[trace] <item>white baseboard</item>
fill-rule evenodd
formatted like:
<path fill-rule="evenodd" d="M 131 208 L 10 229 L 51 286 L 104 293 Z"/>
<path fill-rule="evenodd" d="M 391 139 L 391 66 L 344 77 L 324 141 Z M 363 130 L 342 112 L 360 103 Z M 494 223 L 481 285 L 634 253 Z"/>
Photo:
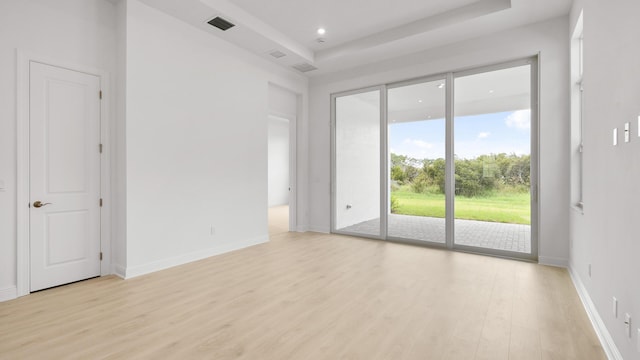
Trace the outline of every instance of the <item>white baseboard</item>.
<path fill-rule="evenodd" d="M 10 286 L 8 287 L 0 288 L 0 302 L 16 299 L 17 297 L 17 287 L 15 286 Z"/>
<path fill-rule="evenodd" d="M 268 236 L 264 235 L 256 238 L 243 241 L 230 242 L 221 246 L 202 250 L 174 257 L 160 260 L 145 264 L 126 268 L 122 277 L 128 279 L 162 270 L 207 258 L 212 256 L 221 254 L 268 242 L 269 240 Z"/>
<path fill-rule="evenodd" d="M 308 231 L 322 233 L 330 233 L 330 229 L 329 228 L 324 226 L 310 225 L 308 229 Z"/>
<path fill-rule="evenodd" d="M 309 226 L 305 224 L 299 224 L 296 228 L 296 232 L 300 232 L 303 233 L 309 231 Z"/>
<path fill-rule="evenodd" d="M 119 264 L 112 264 L 112 274 L 113 274 L 123 279 L 125 278 L 126 272 L 126 268 L 123 266 Z"/>
<path fill-rule="evenodd" d="M 539 256 L 538 260 L 539 264 L 557 267 L 567 268 L 569 267 L 569 263 L 568 259 L 564 258 L 551 257 L 545 256 Z"/>
<path fill-rule="evenodd" d="M 589 318 L 608 358 L 614 360 L 623 360 L 623 358 L 598 312 L 578 274 L 573 269 L 573 267 L 569 267 L 569 272 L 572 280 Z"/>

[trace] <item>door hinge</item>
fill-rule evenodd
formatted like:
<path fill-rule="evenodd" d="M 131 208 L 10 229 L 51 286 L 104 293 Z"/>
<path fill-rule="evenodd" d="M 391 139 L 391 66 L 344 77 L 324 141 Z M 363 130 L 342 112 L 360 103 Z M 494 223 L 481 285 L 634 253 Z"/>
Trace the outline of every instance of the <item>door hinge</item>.
<path fill-rule="evenodd" d="M 104 199 L 100 198 L 99 203 L 100 207 L 104 206 L 103 205 L 103 200 Z"/>
<path fill-rule="evenodd" d="M 104 253 L 100 252 L 99 257 L 100 261 L 104 260 L 103 259 L 103 254 Z"/>
<path fill-rule="evenodd" d="M 102 153 L 103 151 L 103 144 L 100 143 L 99 146 L 99 153 Z"/>
<path fill-rule="evenodd" d="M 103 94 L 101 89 L 99 92 L 99 99 L 102 99 L 103 98 Z"/>

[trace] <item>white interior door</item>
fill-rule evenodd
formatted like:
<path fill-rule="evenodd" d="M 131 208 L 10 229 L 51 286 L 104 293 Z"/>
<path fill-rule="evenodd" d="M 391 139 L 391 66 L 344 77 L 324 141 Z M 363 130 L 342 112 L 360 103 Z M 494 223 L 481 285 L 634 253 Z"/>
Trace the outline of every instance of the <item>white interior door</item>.
<path fill-rule="evenodd" d="M 99 150 L 100 136 L 100 79 L 96 76 L 31 61 L 30 66 L 30 272 L 30 290 L 34 291 L 93 277 L 100 275 L 100 154 Z"/>

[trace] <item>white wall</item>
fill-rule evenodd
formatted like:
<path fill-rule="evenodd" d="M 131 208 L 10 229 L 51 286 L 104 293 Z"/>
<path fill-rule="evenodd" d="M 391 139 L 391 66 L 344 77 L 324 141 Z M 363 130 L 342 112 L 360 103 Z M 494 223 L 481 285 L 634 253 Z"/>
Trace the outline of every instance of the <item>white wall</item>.
<path fill-rule="evenodd" d="M 289 136 L 289 119 L 270 116 L 268 118 L 268 203 L 269 207 L 289 204 L 289 189 L 290 183 L 289 172 L 289 149 L 290 145 Z"/>
<path fill-rule="evenodd" d="M 269 84 L 268 95 L 269 114 L 272 115 L 289 119 L 295 119 L 298 115 L 298 95 L 295 93 L 274 84 Z"/>
<path fill-rule="evenodd" d="M 0 193 L 0 300 L 15 296 L 16 278 L 16 70 L 16 48 L 41 57 L 45 57 L 58 62 L 99 69 L 109 72 L 111 83 L 115 79 L 116 25 L 116 14 L 114 5 L 104 0 L 58 0 L 54 2 L 47 0 L 2 0 L 0 4 L 0 170 L 0 179 L 5 181 L 6 190 Z"/>
<path fill-rule="evenodd" d="M 380 105 L 379 95 L 371 97 L 372 92 L 362 94 L 355 94 L 337 98 L 336 105 L 336 219 L 335 229 L 341 229 L 361 222 L 379 218 L 380 214 Z M 365 97 L 375 100 L 370 103 Z"/>
<path fill-rule="evenodd" d="M 228 43 L 134 0 L 129 0 L 127 11 L 126 158 L 127 214 L 127 276 L 132 276 L 257 243 L 267 240 L 267 127 L 269 82 L 305 95 L 308 81 L 302 76 L 276 66 Z M 215 234 L 211 236 L 211 226 L 215 227 Z"/>
<path fill-rule="evenodd" d="M 5 184 L 5 190 L 0 192 L 0 301 L 16 296 L 16 48 L 59 62 L 108 71 L 112 91 L 105 94 L 110 103 L 111 143 L 106 145 L 111 152 L 112 217 L 112 257 L 115 273 L 131 276 L 243 246 L 266 239 L 267 175 L 267 88 L 272 84 L 302 94 L 297 100 L 298 136 L 304 140 L 307 134 L 306 113 L 307 81 L 303 76 L 282 68 L 135 1 L 77 0 L 61 0 L 54 2 L 40 0 L 0 2 L 0 116 L 2 123 L 0 134 L 0 178 Z M 306 141 L 300 144 L 299 171 L 300 191 L 306 192 Z M 299 196 L 299 218 L 303 229 L 307 221 L 306 196 Z M 243 150 L 230 152 L 239 144 L 243 144 Z M 211 237 L 211 225 L 216 227 L 215 235 Z"/>
<path fill-rule="evenodd" d="M 571 217 L 571 269 L 585 288 L 615 345 L 624 359 L 640 359 L 640 353 L 636 350 L 637 334 L 640 322 L 640 237 L 638 231 L 640 188 L 640 138 L 638 134 L 638 117 L 640 113 L 640 48 L 638 44 L 640 3 L 636 1 L 614 0 L 610 1 L 584 0 L 575 2 L 571 15 L 571 24 L 575 25 L 580 9 L 584 7 L 584 145 L 584 214 L 567 209 Z M 624 333 L 624 313 L 632 314 L 632 338 Z M 623 130 L 625 122 L 631 122 L 632 136 L 630 143 L 624 143 Z M 615 319 L 612 313 L 612 299 L 615 295 L 619 301 L 619 317 Z M 620 130 L 618 147 L 612 147 L 612 130 L 615 126 Z M 588 272 L 589 263 L 592 269 L 591 277 Z M 568 30 L 565 38 L 571 36 Z"/>
<path fill-rule="evenodd" d="M 127 1 L 118 1 L 116 5 L 116 76 L 114 100 L 116 108 L 115 118 L 112 124 L 111 132 L 112 146 L 111 180 L 112 192 L 112 237 L 111 250 L 112 272 L 122 277 L 125 277 L 126 259 L 126 159 L 126 96 L 127 30 Z"/>
<path fill-rule="evenodd" d="M 376 64 L 363 66 L 358 69 L 312 78 L 310 90 L 310 135 L 310 163 L 314 165 L 310 170 L 310 227 L 315 230 L 328 231 L 330 224 L 330 196 L 328 192 L 330 168 L 329 145 L 330 94 L 337 92 L 454 70 L 532 56 L 540 52 L 541 79 L 540 114 L 540 261 L 566 265 L 568 261 L 568 215 L 565 204 L 569 203 L 569 156 L 566 150 L 569 137 L 569 83 L 565 80 L 569 77 L 568 28 L 568 17 L 562 17 L 540 23 L 441 47 L 417 54 Z"/>

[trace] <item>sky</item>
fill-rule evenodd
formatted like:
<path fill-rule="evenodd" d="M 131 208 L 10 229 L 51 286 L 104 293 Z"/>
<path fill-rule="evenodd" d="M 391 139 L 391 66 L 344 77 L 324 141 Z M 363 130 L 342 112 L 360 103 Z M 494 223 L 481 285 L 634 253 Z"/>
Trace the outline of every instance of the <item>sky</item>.
<path fill-rule="evenodd" d="M 458 117 L 454 120 L 454 153 L 460 158 L 471 159 L 483 154 L 514 153 L 518 155 L 530 154 L 530 110 L 519 110 L 515 111 Z M 436 159 L 445 157 L 445 119 L 433 119 L 431 120 L 391 124 L 389 128 L 389 144 L 391 152 L 397 154 L 419 159 Z"/>

